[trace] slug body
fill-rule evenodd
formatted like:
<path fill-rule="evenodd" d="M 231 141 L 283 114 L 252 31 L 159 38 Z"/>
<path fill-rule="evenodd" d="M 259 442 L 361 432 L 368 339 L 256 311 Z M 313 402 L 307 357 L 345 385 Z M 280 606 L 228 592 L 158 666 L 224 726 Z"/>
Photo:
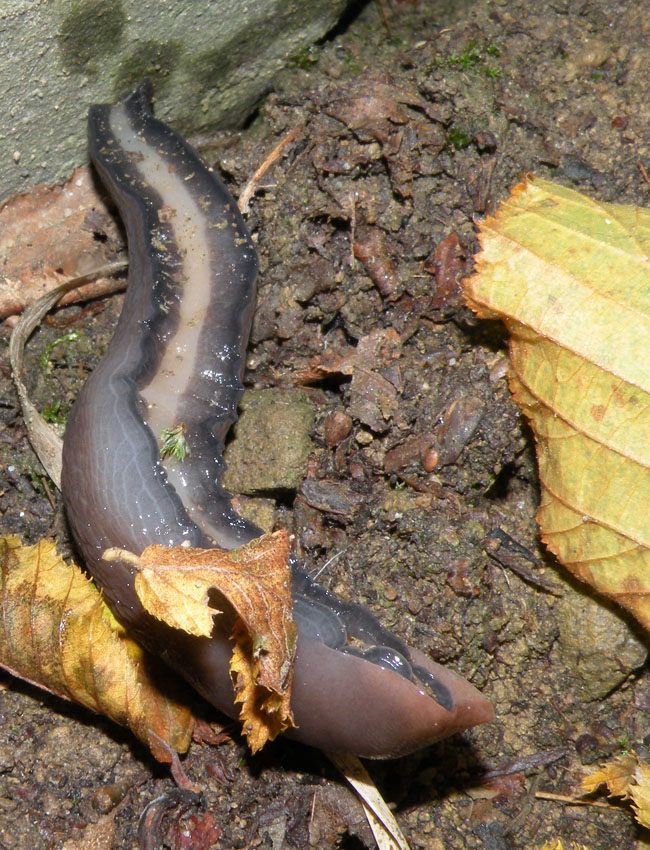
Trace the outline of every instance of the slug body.
<path fill-rule="evenodd" d="M 148 544 L 234 549 L 262 532 L 235 512 L 220 484 L 224 438 L 236 416 L 254 300 L 258 257 L 233 198 L 185 140 L 151 114 L 147 82 L 120 104 L 92 107 L 88 120 L 92 161 L 117 204 L 126 228 L 129 248 L 129 282 L 122 313 L 107 352 L 82 389 L 71 411 L 64 441 L 62 487 L 69 523 L 81 555 L 118 617 L 144 645 L 160 654 L 212 703 L 230 716 L 238 716 L 228 665 L 231 647 L 227 629 L 209 639 L 194 638 L 163 625 L 145 612 L 134 591 L 132 566 L 102 560 L 102 552 L 114 546 L 140 554 Z M 299 741 L 328 750 L 374 757 L 398 756 L 492 717 L 492 707 L 467 681 L 433 662 L 382 628 L 376 618 L 361 606 L 341 601 L 313 583 L 293 564 L 294 613 L 299 635 L 291 703 L 297 727 L 288 733 Z M 161 457 L 160 435 L 176 428 L 182 430 L 189 452 L 183 461 Z"/>

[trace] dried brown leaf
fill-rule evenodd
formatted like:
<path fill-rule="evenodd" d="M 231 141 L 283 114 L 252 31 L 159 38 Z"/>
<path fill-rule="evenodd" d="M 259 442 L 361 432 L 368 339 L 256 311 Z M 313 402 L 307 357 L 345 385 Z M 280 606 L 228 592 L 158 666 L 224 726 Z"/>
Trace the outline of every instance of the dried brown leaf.
<path fill-rule="evenodd" d="M 606 784 L 609 796 L 618 796 L 624 799 L 629 799 L 630 784 L 634 782 L 635 769 L 637 764 L 637 757 L 633 754 L 624 754 L 609 762 L 602 764 L 599 769 L 587 775 L 582 782 L 582 786 L 585 793 L 594 793 L 600 785 Z"/>
<path fill-rule="evenodd" d="M 170 548 L 157 545 L 150 546 L 138 557 L 122 550 L 110 549 L 103 555 L 108 560 L 122 559 L 132 564 L 136 570 L 135 587 L 143 605 L 152 615 L 171 626 L 197 636 L 209 637 L 213 631 L 214 617 L 220 613 L 210 602 L 211 592 L 216 589 L 231 604 L 241 621 L 234 631 L 236 646 L 230 668 L 235 677 L 236 701 L 242 703 L 240 717 L 253 752 L 293 723 L 289 702 L 297 640 L 297 631 L 292 615 L 291 578 L 289 566 L 289 535 L 285 530 L 256 539 L 234 551 Z"/>
<path fill-rule="evenodd" d="M 0 257 L 3 263 L 0 278 L 0 319 L 22 311 L 25 307 L 69 277 L 84 275 L 115 260 L 115 248 L 123 245 L 123 239 L 101 196 L 97 193 L 90 169 L 85 167 L 76 169 L 65 183 L 53 186 L 41 185 L 13 197 L 0 207 Z M 114 289 L 114 283 L 107 281 L 95 281 L 64 297 L 63 304 L 102 294 L 107 289 Z M 109 238 L 100 241 L 94 237 L 98 230 Z"/>

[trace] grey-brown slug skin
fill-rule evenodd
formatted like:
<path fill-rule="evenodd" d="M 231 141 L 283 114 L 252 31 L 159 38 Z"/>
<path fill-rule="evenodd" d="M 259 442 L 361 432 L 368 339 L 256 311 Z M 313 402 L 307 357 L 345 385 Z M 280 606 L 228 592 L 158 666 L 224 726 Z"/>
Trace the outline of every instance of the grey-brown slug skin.
<path fill-rule="evenodd" d="M 231 717 L 239 715 L 227 666 L 231 648 L 228 623 L 210 639 L 195 639 L 163 625 L 145 613 L 134 591 L 132 567 L 122 562 L 107 563 L 100 555 L 108 548 L 123 548 L 139 554 L 150 543 L 233 549 L 261 533 L 236 513 L 221 485 L 223 440 L 236 415 L 253 306 L 257 268 L 256 252 L 236 205 L 226 188 L 179 135 L 151 115 L 149 86 L 145 83 L 121 103 L 91 107 L 89 118 L 90 151 L 95 167 L 114 199 L 126 228 L 129 250 L 129 284 L 116 332 L 103 358 L 82 389 L 71 411 L 64 439 L 62 489 L 69 523 L 80 554 L 118 617 L 142 643 L 165 658 L 208 700 Z M 379 758 L 405 754 L 460 730 L 491 719 L 493 708 L 471 684 L 402 643 L 361 606 L 345 603 L 312 583 L 293 563 L 293 593 L 299 636 L 291 704 L 297 725 L 290 737 L 323 749 Z M 182 426 L 190 453 L 183 462 L 160 459 L 161 432 Z"/>

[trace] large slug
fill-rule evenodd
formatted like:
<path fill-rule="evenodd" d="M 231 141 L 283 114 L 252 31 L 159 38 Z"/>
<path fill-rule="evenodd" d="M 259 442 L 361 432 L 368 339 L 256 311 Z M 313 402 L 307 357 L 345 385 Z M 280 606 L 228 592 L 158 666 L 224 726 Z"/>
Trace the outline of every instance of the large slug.
<path fill-rule="evenodd" d="M 227 629 L 209 639 L 192 638 L 161 624 L 144 611 L 134 591 L 132 567 L 122 562 L 107 563 L 100 555 L 112 546 L 140 554 L 148 544 L 235 548 L 262 532 L 235 512 L 221 484 L 223 440 L 236 415 L 253 307 L 257 262 L 255 250 L 235 202 L 221 182 L 177 133 L 151 115 L 149 86 L 146 82 L 120 104 L 93 106 L 88 117 L 91 159 L 116 203 L 126 227 L 129 252 L 129 282 L 122 313 L 109 348 L 79 394 L 70 415 L 64 441 L 62 488 L 67 515 L 76 545 L 117 616 L 144 645 L 161 655 L 209 701 L 230 716 L 238 716 L 228 664 L 231 647 Z M 433 662 L 382 628 L 375 617 L 359 605 L 343 602 L 316 585 L 294 564 L 293 594 L 299 638 L 291 703 L 297 725 L 289 735 L 319 748 L 371 757 L 395 757 L 493 717 L 492 705 L 467 681 Z M 182 425 L 190 453 L 182 463 L 162 459 L 158 444 L 162 432 Z"/>

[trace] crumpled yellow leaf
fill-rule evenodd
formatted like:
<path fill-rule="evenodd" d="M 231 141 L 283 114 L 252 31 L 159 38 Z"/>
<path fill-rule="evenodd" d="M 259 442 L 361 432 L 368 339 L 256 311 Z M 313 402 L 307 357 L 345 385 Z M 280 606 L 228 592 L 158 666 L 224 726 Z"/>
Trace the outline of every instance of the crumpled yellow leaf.
<path fill-rule="evenodd" d="M 131 729 L 159 761 L 171 762 L 173 751 L 185 753 L 191 740 L 194 722 L 190 709 L 171 695 L 160 693 L 155 680 L 170 682 L 173 676 L 167 671 L 161 676 L 162 663 L 145 654 L 142 648 L 127 636 L 103 601 L 99 592 L 74 563 L 68 564 L 58 555 L 54 541 L 43 540 L 32 546 L 23 546 L 15 535 L 0 536 L 0 666 L 18 677 L 59 696 L 79 703 Z"/>
<path fill-rule="evenodd" d="M 514 190 L 495 215 L 480 224 L 477 272 L 464 283 L 467 303 L 482 317 L 502 318 L 510 333 L 511 390 L 535 432 L 542 495 L 538 518 L 544 543 L 576 576 L 629 609 L 646 628 L 650 628 L 650 525 L 647 516 L 650 493 L 650 374 L 647 351 L 650 338 L 650 212 L 633 207 L 598 203 L 572 190 L 541 180 L 528 179 Z"/>
<path fill-rule="evenodd" d="M 291 688 L 297 641 L 297 630 L 292 616 L 291 575 L 289 564 L 289 534 L 285 530 L 262 536 L 235 550 L 176 548 L 151 545 L 139 556 L 115 548 L 103 553 L 106 560 L 127 560 L 136 570 L 135 589 L 143 605 L 149 613 L 171 626 L 196 636 L 208 637 L 213 633 L 215 615 L 222 613 L 211 604 L 211 593 L 215 589 L 228 601 L 238 616 L 233 632 L 235 647 L 230 667 L 235 683 L 236 701 L 241 703 L 240 719 L 250 747 L 255 752 L 284 729 L 294 725 L 290 705 Z"/>
<path fill-rule="evenodd" d="M 572 841 L 568 844 L 563 844 L 559 837 L 552 840 L 554 841 L 548 841 L 538 849 L 541 850 L 589 850 L 586 844 L 580 844 L 576 841 Z"/>
<path fill-rule="evenodd" d="M 625 799 L 629 799 L 629 792 L 630 784 L 634 782 L 635 769 L 639 761 L 634 753 L 627 753 L 601 765 L 599 769 L 585 776 L 582 782 L 582 787 L 585 793 L 594 793 L 600 785 L 606 784 L 609 796 L 619 796 Z"/>
<path fill-rule="evenodd" d="M 268 740 L 272 740 L 280 733 L 294 724 L 290 708 L 290 693 L 262 683 L 269 678 L 265 673 L 262 661 L 264 655 L 254 650 L 253 641 L 240 619 L 235 625 L 233 632 L 235 646 L 230 665 L 230 671 L 234 678 L 236 694 L 235 701 L 241 704 L 240 717 L 243 732 L 253 753 L 261 749 Z"/>
<path fill-rule="evenodd" d="M 650 829 L 650 765 L 640 759 L 637 753 L 627 753 L 601 765 L 599 769 L 588 775 L 583 780 L 583 790 L 587 793 L 594 793 L 601 784 L 607 785 L 607 795 L 621 797 L 625 800 L 631 799 L 636 820 L 645 827 Z"/>
<path fill-rule="evenodd" d="M 589 850 L 588 846 L 571 841 L 569 844 L 565 844 L 559 839 L 555 839 L 545 843 L 539 850 Z"/>
<path fill-rule="evenodd" d="M 650 830 L 650 766 L 645 762 L 639 762 L 636 773 L 636 783 L 630 790 L 635 816 L 639 823 Z"/>

